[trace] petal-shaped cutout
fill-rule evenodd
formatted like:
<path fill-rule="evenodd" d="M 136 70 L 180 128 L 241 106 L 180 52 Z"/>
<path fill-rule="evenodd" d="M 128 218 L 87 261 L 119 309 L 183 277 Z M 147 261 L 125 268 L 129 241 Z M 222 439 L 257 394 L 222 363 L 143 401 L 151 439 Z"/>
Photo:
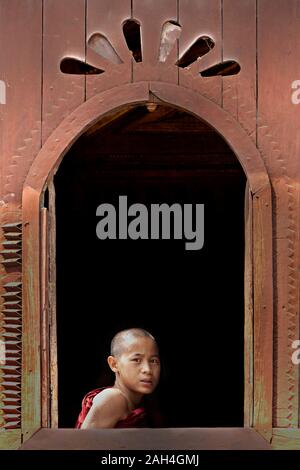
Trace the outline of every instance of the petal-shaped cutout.
<path fill-rule="evenodd" d="M 95 33 L 89 38 L 88 42 L 88 46 L 92 49 L 103 58 L 111 62 L 112 63 L 117 65 L 123 63 L 123 62 L 109 41 L 105 36 L 99 33 Z"/>
<path fill-rule="evenodd" d="M 161 35 L 161 39 L 159 55 L 159 62 L 165 62 L 175 44 L 177 39 L 180 37 L 181 31 L 181 26 L 174 21 L 168 21 L 163 25 Z"/>
<path fill-rule="evenodd" d="M 183 55 L 177 62 L 176 65 L 183 68 L 187 67 L 194 62 L 200 57 L 204 56 L 206 54 L 214 47 L 215 43 L 210 37 L 206 36 L 201 36 L 203 37 L 198 38 Z"/>
<path fill-rule="evenodd" d="M 127 45 L 133 56 L 136 62 L 140 62 L 142 61 L 141 38 L 140 25 L 135 19 L 129 19 L 124 22 L 123 27 L 123 31 L 124 35 Z"/>
<path fill-rule="evenodd" d="M 239 73 L 241 69 L 240 65 L 235 61 L 230 60 L 228 61 L 221 62 L 212 66 L 207 69 L 200 72 L 201 76 L 205 77 L 218 76 L 216 75 L 227 76 L 234 75 Z"/>
<path fill-rule="evenodd" d="M 74 58 L 71 58 L 67 57 L 62 60 L 60 64 L 60 69 L 63 73 L 70 74 L 83 75 L 96 74 L 100 74 L 104 72 L 104 70 L 99 69 L 84 62 Z"/>

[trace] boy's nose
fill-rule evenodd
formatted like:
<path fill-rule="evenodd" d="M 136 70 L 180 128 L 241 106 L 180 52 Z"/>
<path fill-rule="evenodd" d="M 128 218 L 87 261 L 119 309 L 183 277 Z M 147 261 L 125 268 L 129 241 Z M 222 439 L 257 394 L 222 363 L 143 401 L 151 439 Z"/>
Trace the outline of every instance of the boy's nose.
<path fill-rule="evenodd" d="M 151 369 L 149 364 L 147 362 L 143 362 L 145 363 L 142 363 L 142 371 L 145 372 L 150 372 Z"/>

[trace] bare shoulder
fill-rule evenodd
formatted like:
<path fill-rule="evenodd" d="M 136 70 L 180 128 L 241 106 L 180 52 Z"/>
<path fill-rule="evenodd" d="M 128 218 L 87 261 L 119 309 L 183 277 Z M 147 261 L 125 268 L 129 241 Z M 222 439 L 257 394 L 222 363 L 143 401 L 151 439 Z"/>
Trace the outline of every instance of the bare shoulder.
<path fill-rule="evenodd" d="M 108 388 L 102 391 L 94 397 L 92 406 L 86 417 L 81 429 L 88 428 L 107 428 L 114 427 L 117 422 L 127 416 L 128 412 L 128 403 L 126 398 L 119 389 Z"/>
<path fill-rule="evenodd" d="M 123 393 L 119 390 L 115 388 L 107 388 L 96 395 L 93 399 L 93 406 L 99 407 L 105 404 L 112 404 L 112 406 L 117 406 L 121 408 L 128 408 L 128 403 L 126 398 Z"/>

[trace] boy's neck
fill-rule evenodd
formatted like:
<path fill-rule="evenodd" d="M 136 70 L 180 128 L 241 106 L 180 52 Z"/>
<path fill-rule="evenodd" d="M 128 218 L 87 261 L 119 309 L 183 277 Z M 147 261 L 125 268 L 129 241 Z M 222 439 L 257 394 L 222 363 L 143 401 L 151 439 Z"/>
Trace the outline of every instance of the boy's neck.
<path fill-rule="evenodd" d="M 117 388 L 124 394 L 128 401 L 131 411 L 136 408 L 137 408 L 140 403 L 142 399 L 143 395 L 139 393 L 135 393 L 130 391 L 122 384 L 116 379 L 115 383 L 113 387 L 113 388 Z"/>

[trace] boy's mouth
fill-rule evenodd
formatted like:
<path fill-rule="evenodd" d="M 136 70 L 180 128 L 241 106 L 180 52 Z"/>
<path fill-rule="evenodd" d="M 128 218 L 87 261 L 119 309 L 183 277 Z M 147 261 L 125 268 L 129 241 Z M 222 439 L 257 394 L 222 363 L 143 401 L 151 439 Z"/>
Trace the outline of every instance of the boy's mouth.
<path fill-rule="evenodd" d="M 148 385 L 152 385 L 152 380 L 150 379 L 143 379 L 139 381 L 141 382 Z"/>

